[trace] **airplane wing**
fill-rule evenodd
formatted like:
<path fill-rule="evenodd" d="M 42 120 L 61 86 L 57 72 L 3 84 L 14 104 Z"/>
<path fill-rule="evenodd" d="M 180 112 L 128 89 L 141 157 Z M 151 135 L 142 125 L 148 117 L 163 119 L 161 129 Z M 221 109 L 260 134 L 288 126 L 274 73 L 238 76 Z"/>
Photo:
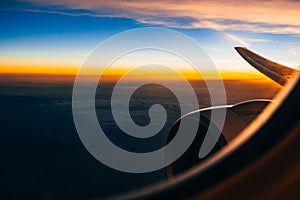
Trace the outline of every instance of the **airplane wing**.
<path fill-rule="evenodd" d="M 262 73 L 277 83 L 283 86 L 294 73 L 299 71 L 288 67 L 269 60 L 253 52 L 246 48 L 242 47 L 235 47 L 235 49 L 249 64 Z"/>
<path fill-rule="evenodd" d="M 178 174 L 203 161 L 211 155 L 225 146 L 258 116 L 263 110 L 272 100 L 259 99 L 255 99 L 235 104 L 237 105 L 228 105 L 206 108 L 194 111 L 183 116 L 175 122 L 169 134 L 168 141 L 177 133 L 177 128 L 180 122 L 183 118 L 188 119 L 193 119 L 193 115 L 196 113 L 200 113 L 199 128 L 195 139 L 190 147 L 184 155 L 166 169 L 170 178 L 175 175 Z M 293 75 L 295 73 L 299 73 L 298 71 L 269 60 L 243 47 L 235 47 L 236 51 L 251 65 L 259 71 L 277 83 L 283 86 Z M 226 109 L 226 117 L 223 129 L 218 131 L 222 134 L 209 133 L 208 130 L 209 123 L 213 124 L 217 127 L 219 127 L 218 122 L 212 121 L 210 114 L 212 110 L 216 110 L 219 109 Z M 200 157 L 201 147 L 205 137 L 212 137 L 217 142 L 210 148 L 210 153 L 204 157 Z"/>

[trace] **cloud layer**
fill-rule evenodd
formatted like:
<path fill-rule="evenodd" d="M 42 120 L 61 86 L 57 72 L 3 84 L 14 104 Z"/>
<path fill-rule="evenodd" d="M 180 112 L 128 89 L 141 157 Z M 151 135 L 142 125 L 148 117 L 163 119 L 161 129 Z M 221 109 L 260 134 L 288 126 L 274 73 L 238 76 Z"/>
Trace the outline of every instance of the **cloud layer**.
<path fill-rule="evenodd" d="M 244 30 L 256 32 L 263 32 L 283 34 L 300 34 L 300 1 L 290 0 L 281 1 L 279 0 L 272 0 L 262 1 L 256 0 L 252 1 L 228 0 L 229 1 L 221 0 L 212 1 L 208 0 L 184 0 L 186 1 L 154 0 L 148 1 L 142 0 L 138 1 L 134 0 L 125 1 L 121 0 L 108 1 L 104 0 L 87 0 L 83 1 L 79 0 L 63 0 L 59 1 L 45 0 L 25 0 L 26 1 L 44 7 L 54 6 L 52 8 L 63 10 L 65 14 L 101 16 L 132 18 L 142 23 L 162 25 L 169 27 L 188 28 L 209 28 L 219 30 Z M 76 10 L 79 12 L 70 13 L 67 11 Z"/>

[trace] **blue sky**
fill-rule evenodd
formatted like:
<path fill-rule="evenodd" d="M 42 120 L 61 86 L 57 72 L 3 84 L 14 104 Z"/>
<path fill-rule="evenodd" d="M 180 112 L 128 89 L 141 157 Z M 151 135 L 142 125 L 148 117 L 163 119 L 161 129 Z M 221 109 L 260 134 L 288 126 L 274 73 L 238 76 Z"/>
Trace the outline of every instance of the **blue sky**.
<path fill-rule="evenodd" d="M 140 8 L 140 4 L 132 0 L 129 6 L 117 0 L 115 5 L 110 3 L 98 5 L 92 0 L 86 1 L 86 5 L 77 1 L 65 0 L 60 4 L 54 4 L 49 1 L 40 2 L 32 0 L 21 1 L 7 1 L 1 3 L 0 16 L 1 29 L 0 36 L 0 58 L 5 60 L 6 65 L 10 63 L 15 64 L 15 59 L 21 60 L 26 57 L 24 61 L 33 60 L 50 59 L 54 64 L 62 59 L 78 67 L 91 50 L 102 41 L 115 34 L 134 28 L 153 26 L 171 28 L 188 35 L 202 45 L 220 70 L 238 70 L 242 71 L 253 70 L 238 55 L 234 50 L 233 46 L 245 46 L 269 58 L 297 69 L 300 63 L 300 31 L 298 34 L 298 24 L 294 24 L 294 20 L 289 20 L 292 16 L 286 19 L 286 24 L 280 23 L 276 24 L 271 20 L 258 19 L 253 21 L 235 17 L 231 18 L 224 14 L 222 19 L 219 15 L 217 18 L 203 16 L 206 20 L 201 21 L 201 16 L 185 14 L 185 11 L 195 12 L 193 8 L 185 5 L 174 7 L 184 13 L 173 16 L 170 10 L 157 10 L 161 7 L 155 7 L 157 11 Z M 130 9 L 134 5 L 142 11 Z M 206 13 L 209 16 L 215 13 Z"/>

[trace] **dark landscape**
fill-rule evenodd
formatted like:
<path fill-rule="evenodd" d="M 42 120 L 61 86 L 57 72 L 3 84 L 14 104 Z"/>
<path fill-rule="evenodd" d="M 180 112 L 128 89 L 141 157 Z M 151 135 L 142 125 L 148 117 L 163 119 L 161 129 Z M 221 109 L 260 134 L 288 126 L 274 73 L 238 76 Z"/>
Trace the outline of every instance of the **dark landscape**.
<path fill-rule="evenodd" d="M 1 168 L 1 184 L 6 196 L 13 199 L 27 198 L 50 199 L 56 198 L 67 199 L 76 199 L 101 197 L 134 189 L 167 179 L 165 169 L 150 173 L 142 174 L 129 174 L 114 170 L 102 164 L 89 154 L 78 137 L 72 117 L 72 89 L 73 77 L 58 77 L 46 78 L 33 76 L 15 77 L 2 75 L 0 88 L 1 132 L 0 136 L 2 157 Z M 161 132 L 157 135 L 145 140 L 130 137 L 122 133 L 113 121 L 109 108 L 109 95 L 106 91 L 112 90 L 108 82 L 102 91 L 96 94 L 96 105 L 97 114 L 102 113 L 99 121 L 109 138 L 117 145 L 127 150 L 139 152 L 147 152 L 162 147 L 165 143 L 168 132 L 172 124 L 180 115 L 178 101 L 170 100 L 172 94 L 157 86 L 151 86 L 141 89 L 140 94 L 132 98 L 130 107 L 133 120 L 140 125 L 146 125 L 149 119 L 144 116 L 150 106 L 157 102 L 163 105 L 169 113 L 167 123 Z M 256 98 L 263 99 L 272 99 L 281 88 L 272 82 L 265 79 L 225 80 L 228 104 L 234 104 L 242 101 Z M 209 106 L 209 101 L 203 100 L 201 107 Z M 195 91 L 204 91 L 202 82 Z M 208 94 L 200 94 L 205 100 Z"/>

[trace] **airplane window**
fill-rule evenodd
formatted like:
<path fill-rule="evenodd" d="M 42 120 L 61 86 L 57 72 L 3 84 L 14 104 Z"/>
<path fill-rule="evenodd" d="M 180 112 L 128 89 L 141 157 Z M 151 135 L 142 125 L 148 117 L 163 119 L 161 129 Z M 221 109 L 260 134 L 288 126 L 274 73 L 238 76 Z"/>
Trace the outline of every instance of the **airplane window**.
<path fill-rule="evenodd" d="M 256 1 L 252 6 L 240 5 L 238 10 L 235 1 L 202 2 L 190 1 L 184 3 L 168 1 L 112 1 L 115 3 L 91 1 L 38 2 L 34 0 L 22 1 L 11 1 L 1 4 L 0 15 L 3 29 L 0 33 L 0 140 L 2 152 L 1 173 L 1 196 L 5 199 L 100 199 L 104 198 L 129 199 L 151 199 L 190 198 L 199 193 L 211 191 L 204 199 L 209 199 L 227 189 L 232 182 L 243 179 L 246 173 L 236 179 L 235 174 L 251 167 L 266 155 L 278 153 L 278 163 L 288 154 L 273 150 L 294 132 L 299 133 L 299 90 L 300 20 L 292 13 L 298 13 L 300 6 L 298 1 L 276 2 L 271 7 L 269 1 Z M 293 188 L 299 173 L 292 170 L 293 174 L 282 181 Z M 274 187 L 256 194 L 275 194 Z M 225 188 L 214 190 L 215 185 L 227 183 Z M 296 138 L 290 147 L 298 146 Z M 253 191 L 258 189 L 243 183 Z M 299 194 L 290 192 L 291 198 Z M 299 165 L 287 163 L 287 167 Z M 261 171 L 256 176 L 264 176 Z M 257 8 L 266 8 L 265 12 Z M 242 187 L 241 180 L 237 185 Z"/>

